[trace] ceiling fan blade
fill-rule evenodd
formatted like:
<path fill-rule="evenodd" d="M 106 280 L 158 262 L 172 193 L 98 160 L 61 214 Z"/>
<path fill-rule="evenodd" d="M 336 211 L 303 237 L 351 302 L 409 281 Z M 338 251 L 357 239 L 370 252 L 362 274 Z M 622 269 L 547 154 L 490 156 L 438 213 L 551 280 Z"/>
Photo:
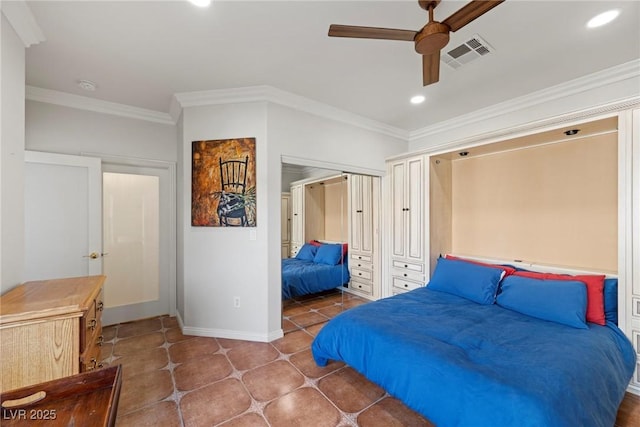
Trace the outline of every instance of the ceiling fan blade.
<path fill-rule="evenodd" d="M 440 51 L 436 51 L 435 53 L 428 55 L 423 55 L 423 86 L 426 86 L 435 83 L 439 81 L 440 59 Z"/>
<path fill-rule="evenodd" d="M 505 0 L 473 0 L 444 20 L 442 23 L 447 25 L 453 33 L 458 30 L 503 2 Z"/>
<path fill-rule="evenodd" d="M 367 27 L 343 25 L 331 24 L 329 30 L 328 35 L 334 37 L 368 38 L 373 39 L 398 40 L 403 41 L 413 41 L 417 31 L 371 27 Z"/>

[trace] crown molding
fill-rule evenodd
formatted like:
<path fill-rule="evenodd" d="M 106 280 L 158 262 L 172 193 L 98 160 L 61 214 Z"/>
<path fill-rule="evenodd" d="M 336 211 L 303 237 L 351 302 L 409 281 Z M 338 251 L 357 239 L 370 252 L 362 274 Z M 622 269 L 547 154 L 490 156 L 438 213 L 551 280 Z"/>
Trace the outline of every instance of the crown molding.
<path fill-rule="evenodd" d="M 497 142 L 531 134 L 535 132 L 543 132 L 551 129 L 615 115 L 625 111 L 640 107 L 640 95 L 638 95 L 608 103 L 539 120 L 480 134 L 465 138 L 434 145 L 418 150 L 389 157 L 385 160 L 395 160 L 417 155 L 430 155 Z"/>
<path fill-rule="evenodd" d="M 428 136 L 507 114 L 575 94 L 606 86 L 611 84 L 640 76 L 640 58 L 632 61 L 575 79 L 497 104 L 423 128 L 409 133 L 409 142 L 417 140 Z"/>
<path fill-rule="evenodd" d="M 406 130 L 385 124 L 320 102 L 266 85 L 238 88 L 180 93 L 174 94 L 171 110 L 174 121 L 178 117 L 182 108 L 198 106 L 253 102 L 270 102 L 318 116 L 355 126 L 360 128 L 407 141 L 409 135 Z"/>
<path fill-rule="evenodd" d="M 26 47 L 45 41 L 46 39 L 41 29 L 38 25 L 32 13 L 27 4 L 24 0 L 17 1 L 0 1 L 0 7 L 2 12 L 9 22 L 18 36 Z"/>
<path fill-rule="evenodd" d="M 169 114 L 127 105 L 76 95 L 58 91 L 40 88 L 32 86 L 26 86 L 26 99 L 29 100 L 59 105 L 84 110 L 113 115 L 163 124 L 175 125 L 175 123 Z"/>

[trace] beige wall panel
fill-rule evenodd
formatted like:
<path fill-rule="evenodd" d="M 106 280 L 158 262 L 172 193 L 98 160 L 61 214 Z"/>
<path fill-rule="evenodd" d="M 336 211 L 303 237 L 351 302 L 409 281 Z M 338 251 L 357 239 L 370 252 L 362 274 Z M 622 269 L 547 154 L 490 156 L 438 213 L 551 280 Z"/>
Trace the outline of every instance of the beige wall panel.
<path fill-rule="evenodd" d="M 457 254 L 508 259 L 517 259 L 530 262 L 612 272 L 617 272 L 617 135 L 612 133 L 554 144 L 457 160 L 452 163 L 452 251 Z"/>
<path fill-rule="evenodd" d="M 325 185 L 325 240 L 346 242 L 348 234 L 347 222 L 348 218 L 348 204 L 347 200 L 348 190 L 348 181 L 343 179 L 338 182 Z"/>

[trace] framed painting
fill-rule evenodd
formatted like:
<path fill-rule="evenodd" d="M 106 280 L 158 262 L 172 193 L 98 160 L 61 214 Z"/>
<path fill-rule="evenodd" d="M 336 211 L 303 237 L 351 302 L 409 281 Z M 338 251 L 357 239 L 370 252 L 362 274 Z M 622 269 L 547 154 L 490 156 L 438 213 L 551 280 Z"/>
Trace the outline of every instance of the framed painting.
<path fill-rule="evenodd" d="M 256 227 L 256 179 L 255 138 L 237 138 L 233 139 L 192 141 L 192 199 L 191 222 L 192 226 L 222 227 Z"/>

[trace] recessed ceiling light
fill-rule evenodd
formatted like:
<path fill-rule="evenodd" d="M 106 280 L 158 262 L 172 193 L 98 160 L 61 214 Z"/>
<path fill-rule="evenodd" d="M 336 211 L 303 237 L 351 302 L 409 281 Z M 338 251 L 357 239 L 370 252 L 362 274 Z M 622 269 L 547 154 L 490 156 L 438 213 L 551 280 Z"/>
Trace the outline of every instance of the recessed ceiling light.
<path fill-rule="evenodd" d="M 602 26 L 607 24 L 616 19 L 620 12 L 621 11 L 617 10 L 611 10 L 600 14 L 594 17 L 588 21 L 587 26 L 589 28 L 594 28 Z"/>
<path fill-rule="evenodd" d="M 211 0 L 189 0 L 189 2 L 199 7 L 207 7 L 211 4 Z"/>
<path fill-rule="evenodd" d="M 90 91 L 92 92 L 96 90 L 97 86 L 94 82 L 87 80 L 81 79 L 83 80 L 78 80 L 77 85 L 80 88 L 86 91 Z"/>
<path fill-rule="evenodd" d="M 421 95 L 416 95 L 411 98 L 410 101 L 413 104 L 419 104 L 425 101 L 425 96 Z"/>

